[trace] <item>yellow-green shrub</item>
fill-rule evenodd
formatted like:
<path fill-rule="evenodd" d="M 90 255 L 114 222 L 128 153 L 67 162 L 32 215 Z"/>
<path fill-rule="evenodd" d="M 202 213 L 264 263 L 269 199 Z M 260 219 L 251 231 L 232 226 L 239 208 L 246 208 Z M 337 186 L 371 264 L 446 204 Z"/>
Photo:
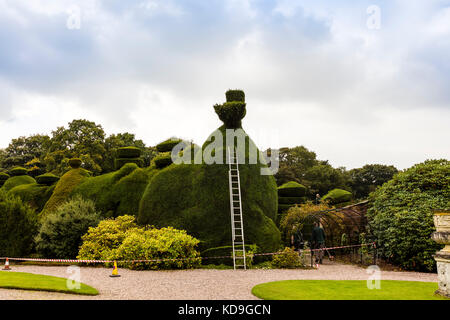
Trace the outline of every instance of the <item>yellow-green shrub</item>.
<path fill-rule="evenodd" d="M 297 268 L 302 266 L 302 265 L 298 252 L 294 251 L 292 248 L 286 247 L 282 252 L 278 254 L 273 256 L 272 265 L 275 268 Z"/>
<path fill-rule="evenodd" d="M 113 219 L 103 220 L 97 227 L 89 229 L 88 233 L 82 237 L 83 243 L 81 247 L 77 259 L 125 260 L 182 259 L 182 260 L 163 261 L 143 263 L 122 263 L 121 266 L 133 269 L 159 269 L 190 268 L 200 264 L 200 254 L 195 248 L 200 241 L 190 236 L 183 230 L 178 230 L 171 227 L 159 229 L 148 226 L 139 228 L 135 223 L 135 217 L 125 215 Z"/>

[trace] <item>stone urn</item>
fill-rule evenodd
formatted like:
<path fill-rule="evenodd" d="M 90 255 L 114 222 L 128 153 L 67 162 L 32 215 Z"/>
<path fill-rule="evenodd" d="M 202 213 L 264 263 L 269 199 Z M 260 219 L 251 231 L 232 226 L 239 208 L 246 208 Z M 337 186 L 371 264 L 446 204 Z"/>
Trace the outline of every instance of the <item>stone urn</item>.
<path fill-rule="evenodd" d="M 439 289 L 435 293 L 448 297 L 450 297 L 450 210 L 434 210 L 434 224 L 436 228 L 436 232 L 432 233 L 432 239 L 437 243 L 445 245 L 443 249 L 437 252 L 434 257 L 436 261 L 437 265 L 437 269 L 439 285 Z"/>

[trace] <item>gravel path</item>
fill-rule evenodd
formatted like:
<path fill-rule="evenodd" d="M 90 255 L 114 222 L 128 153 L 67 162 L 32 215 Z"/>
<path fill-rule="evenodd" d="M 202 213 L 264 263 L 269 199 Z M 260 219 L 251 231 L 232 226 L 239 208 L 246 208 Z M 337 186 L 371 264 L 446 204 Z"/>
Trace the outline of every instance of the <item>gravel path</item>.
<path fill-rule="evenodd" d="M 12 290 L 0 289 L 0 299 L 37 299 L 42 300 L 65 299 L 155 299 L 159 300 L 198 299 L 212 300 L 217 299 L 258 299 L 251 294 L 252 287 L 257 284 L 271 281 L 297 279 L 348 280 L 365 280 L 368 276 L 365 269 L 356 266 L 332 263 L 332 264 L 321 265 L 319 269 L 311 270 L 237 270 L 218 270 L 204 269 L 173 271 L 135 271 L 119 268 L 120 278 L 110 278 L 111 269 L 82 267 L 81 272 L 81 281 L 96 288 L 101 294 L 93 297 L 58 293 L 38 292 L 19 290 Z M 381 278 L 387 280 L 404 280 L 437 282 L 437 275 L 433 273 L 404 272 L 382 271 Z M 13 271 L 34 273 L 64 277 L 69 277 L 66 267 L 22 266 L 12 266 Z"/>

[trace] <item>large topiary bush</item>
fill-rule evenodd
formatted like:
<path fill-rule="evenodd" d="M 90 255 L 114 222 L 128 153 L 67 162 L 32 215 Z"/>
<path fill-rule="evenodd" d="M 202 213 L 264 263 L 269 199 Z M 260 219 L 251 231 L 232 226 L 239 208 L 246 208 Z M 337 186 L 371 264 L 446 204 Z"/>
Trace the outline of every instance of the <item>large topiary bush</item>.
<path fill-rule="evenodd" d="M 431 240 L 431 235 L 435 230 L 433 222 L 433 209 L 445 209 L 450 208 L 450 162 L 446 160 L 428 160 L 395 175 L 392 180 L 384 184 L 370 196 L 370 206 L 367 213 L 371 232 L 377 240 L 378 246 L 382 248 L 384 256 L 392 262 L 406 269 L 430 271 L 435 270 L 435 262 L 432 255 L 443 247 Z"/>
<path fill-rule="evenodd" d="M 200 263 L 199 253 L 195 248 L 199 241 L 192 237 L 182 230 L 177 230 L 171 227 L 157 229 L 150 227 L 146 227 L 138 228 L 134 222 L 134 217 L 130 216 L 121 216 L 113 220 L 104 220 L 95 228 L 91 228 L 87 234 L 83 236 L 83 243 L 79 252 L 78 259 L 134 260 L 178 259 L 181 260 L 173 260 L 149 262 L 123 263 L 120 265 L 134 269 L 169 269 L 190 268 L 196 266 Z"/>
<path fill-rule="evenodd" d="M 33 238 L 36 233 L 37 227 L 37 220 L 35 212 L 28 205 L 24 204 L 20 198 L 7 193 L 6 191 L 0 189 L 0 256 L 5 257 L 22 257 L 27 255 L 32 251 L 33 243 Z"/>
<path fill-rule="evenodd" d="M 145 169 L 139 168 L 135 163 L 127 163 L 120 170 L 102 175 L 85 179 L 73 189 L 70 195 L 80 195 L 86 199 L 92 199 L 95 203 L 98 210 L 108 217 L 116 217 L 120 215 L 137 213 L 139 209 L 139 203 L 151 177 L 155 173 L 155 169 L 149 168 Z"/>
<path fill-rule="evenodd" d="M 221 126 L 210 136 L 196 155 L 200 159 L 199 164 L 173 164 L 164 168 L 154 175 L 145 191 L 140 205 L 138 222 L 142 224 L 152 224 L 158 227 L 172 226 L 179 229 L 183 229 L 201 241 L 199 246 L 202 251 L 210 248 L 231 245 L 231 229 L 228 172 L 229 168 L 228 164 L 208 164 L 201 156 L 211 149 L 211 144 L 217 136 L 226 137 L 226 129 L 233 129 L 235 124 Z M 261 169 L 266 168 L 265 164 L 249 164 L 249 150 L 256 150 L 257 156 L 262 157 L 253 141 L 241 130 L 245 139 L 246 152 L 240 159 L 246 158 L 246 164 L 239 165 L 241 184 L 243 216 L 246 243 L 255 244 L 264 252 L 277 250 L 280 242 L 280 234 L 274 222 L 277 214 L 277 190 L 274 177 L 270 175 L 261 175 Z M 213 153 L 225 163 L 225 137 L 222 146 L 219 145 Z M 241 119 L 242 114 L 238 111 L 230 109 L 230 118 Z"/>
<path fill-rule="evenodd" d="M 88 200 L 84 200 L 80 197 L 76 197 L 58 207 L 56 211 L 50 213 L 43 218 L 38 234 L 35 239 L 36 243 L 36 249 L 43 257 L 50 258 L 76 258 L 79 248 L 81 244 L 81 237 L 87 232 L 89 228 L 97 226 L 101 219 L 100 213 L 96 211 L 94 202 Z"/>

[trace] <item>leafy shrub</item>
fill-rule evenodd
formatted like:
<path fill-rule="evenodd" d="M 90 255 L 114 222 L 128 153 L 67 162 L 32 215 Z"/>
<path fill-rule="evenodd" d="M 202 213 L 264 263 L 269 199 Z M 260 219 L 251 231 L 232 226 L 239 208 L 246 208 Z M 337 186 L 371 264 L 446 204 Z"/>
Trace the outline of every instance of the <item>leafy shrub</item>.
<path fill-rule="evenodd" d="M 272 265 L 275 268 L 295 268 L 302 267 L 302 264 L 299 255 L 300 254 L 292 249 L 293 248 L 286 247 L 284 250 L 273 256 Z"/>
<path fill-rule="evenodd" d="M 27 184 L 31 184 L 36 183 L 35 179 L 27 175 L 22 175 L 20 176 L 14 176 L 5 181 L 5 182 L 2 188 L 7 191 L 8 191 L 18 186 Z"/>
<path fill-rule="evenodd" d="M 156 146 L 158 152 L 163 153 L 167 152 L 171 152 L 172 150 L 176 145 L 182 141 L 181 139 L 179 139 L 171 138 L 167 140 L 160 143 Z"/>
<path fill-rule="evenodd" d="M 26 168 L 20 167 L 15 167 L 10 170 L 10 175 L 13 176 L 19 176 L 26 175 L 28 171 Z"/>
<path fill-rule="evenodd" d="M 36 180 L 38 184 L 47 185 L 51 185 L 57 182 L 60 178 L 57 176 L 51 173 L 46 173 L 36 177 Z"/>
<path fill-rule="evenodd" d="M 301 197 L 305 196 L 306 192 L 306 187 L 294 181 L 290 181 L 278 187 L 278 195 L 282 197 Z"/>
<path fill-rule="evenodd" d="M 119 148 L 117 150 L 117 158 L 139 158 L 141 154 L 141 149 L 131 146 L 127 146 L 129 147 L 125 147 Z"/>
<path fill-rule="evenodd" d="M 383 249 L 383 255 L 393 263 L 399 265 L 405 269 L 430 271 L 435 269 L 435 262 L 432 255 L 443 247 L 431 240 L 431 235 L 435 230 L 433 222 L 433 209 L 443 209 L 450 208 L 450 160 L 427 160 L 395 175 L 393 179 L 383 185 L 370 195 L 370 206 L 367 213 L 370 230 L 377 240 L 377 245 Z"/>
<path fill-rule="evenodd" d="M 0 256 L 19 257 L 26 256 L 31 252 L 33 244 L 33 238 L 37 229 L 37 221 L 35 212 L 27 205 L 22 202 L 20 198 L 12 195 L 3 190 L 0 190 Z"/>
<path fill-rule="evenodd" d="M 229 245 L 231 238 L 231 229 L 229 223 L 223 223 L 230 220 L 230 208 L 228 174 L 229 166 L 225 164 L 208 164 L 198 161 L 202 164 L 187 164 L 171 165 L 161 170 L 157 170 L 147 186 L 140 203 L 138 220 L 139 224 L 152 224 L 159 228 L 167 226 L 185 230 L 192 235 L 200 240 L 199 247 L 201 251 L 211 248 Z M 265 164 L 251 164 L 247 163 L 239 166 L 241 188 L 242 206 L 244 216 L 245 242 L 255 244 L 264 252 L 271 252 L 280 246 L 280 233 L 275 223 L 278 207 L 276 182 L 272 175 L 261 175 L 261 170 L 267 168 Z M 197 153 L 196 161 L 201 160 L 200 156 L 210 145 L 218 135 L 226 136 L 226 125 L 222 125 L 211 134 Z M 249 150 L 255 150 L 261 154 L 252 139 L 242 130 L 245 137 L 245 159 L 249 158 Z M 217 148 L 217 153 L 226 148 L 226 139 L 223 139 L 223 148 Z"/>
<path fill-rule="evenodd" d="M 330 191 L 322 198 L 322 201 L 326 201 L 330 203 L 331 204 L 337 204 L 350 201 L 352 198 L 352 193 L 342 189 L 334 189 Z"/>
<path fill-rule="evenodd" d="M 244 91 L 240 90 L 229 90 L 225 93 L 226 97 L 226 101 L 229 102 L 237 101 L 241 102 L 245 102 L 245 95 Z"/>
<path fill-rule="evenodd" d="M 194 249 L 199 241 L 192 237 L 182 230 L 177 230 L 171 227 L 156 229 L 148 226 L 140 228 L 136 226 L 134 217 L 130 216 L 121 216 L 113 220 L 103 220 L 97 227 L 89 229 L 88 233 L 83 236 L 83 242 L 79 252 L 78 259 L 136 260 L 173 259 L 183 259 L 181 260 L 175 260 L 148 262 L 142 263 L 131 263 L 126 262 L 121 265 L 133 269 L 157 269 L 190 268 L 200 264 L 199 252 Z"/>
<path fill-rule="evenodd" d="M 73 158 L 69 159 L 69 164 L 71 168 L 75 169 L 80 168 L 80 167 L 82 164 L 82 160 L 79 158 Z"/>
<path fill-rule="evenodd" d="M 241 120 L 245 117 L 246 113 L 246 103 L 238 101 L 233 101 L 231 102 L 226 102 L 223 104 L 218 104 L 214 105 L 214 109 L 219 117 L 224 123 L 227 128 L 241 128 Z"/>
<path fill-rule="evenodd" d="M 166 167 L 173 163 L 172 162 L 171 153 L 169 152 L 164 152 L 166 153 L 161 153 L 156 156 L 153 160 L 157 168 L 161 169 Z"/>
<path fill-rule="evenodd" d="M 76 197 L 60 206 L 56 211 L 49 214 L 44 217 L 38 234 L 35 240 L 37 252 L 47 258 L 74 258 L 78 255 L 78 250 L 81 244 L 81 237 L 88 231 L 89 227 L 96 227 L 101 219 L 100 213 L 96 211 L 94 203 L 89 200 L 84 200 L 80 197 Z"/>
<path fill-rule="evenodd" d="M 134 163 L 140 167 L 143 167 L 144 163 L 144 160 L 141 158 L 116 158 L 114 161 L 116 170 L 118 170 L 128 163 Z"/>

